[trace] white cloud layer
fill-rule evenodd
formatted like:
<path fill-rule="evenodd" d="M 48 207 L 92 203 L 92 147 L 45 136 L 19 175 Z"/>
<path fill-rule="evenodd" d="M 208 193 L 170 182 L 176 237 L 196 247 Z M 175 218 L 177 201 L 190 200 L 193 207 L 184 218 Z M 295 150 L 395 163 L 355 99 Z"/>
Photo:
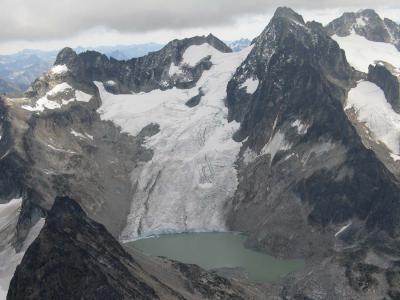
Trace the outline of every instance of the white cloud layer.
<path fill-rule="evenodd" d="M 9 52 L 19 47 L 29 47 L 42 48 L 45 44 L 49 48 L 59 48 L 61 44 L 75 46 L 79 45 L 122 44 L 150 41 L 159 42 L 166 42 L 172 38 L 212 32 L 224 39 L 233 39 L 241 37 L 254 37 L 265 27 L 270 17 L 278 6 L 288 6 L 300 12 L 307 20 L 314 19 L 325 23 L 338 16 L 345 11 L 351 11 L 363 8 L 373 8 L 385 16 L 399 22 L 400 4 L 399 0 L 386 0 L 379 3 L 375 0 L 322 0 L 318 1 L 302 0 L 166 0 L 36 0 L 2 0 L 1 4 L 3 13 L 0 19 L 0 53 Z"/>

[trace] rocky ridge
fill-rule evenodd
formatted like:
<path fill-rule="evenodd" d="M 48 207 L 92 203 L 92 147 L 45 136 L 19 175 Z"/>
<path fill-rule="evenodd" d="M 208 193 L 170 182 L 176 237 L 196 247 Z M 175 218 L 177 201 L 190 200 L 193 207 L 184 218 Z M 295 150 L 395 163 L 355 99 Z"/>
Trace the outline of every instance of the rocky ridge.
<path fill-rule="evenodd" d="M 107 82 L 113 82 L 108 85 L 108 90 L 112 92 L 119 93 L 138 92 L 142 91 L 147 92 L 156 89 L 167 89 L 175 86 L 179 88 L 188 88 L 193 86 L 200 77 L 203 71 L 211 67 L 209 57 L 204 59 L 194 66 L 186 65 L 181 66 L 181 72 L 176 74 L 171 74 L 170 69 L 171 64 L 178 66 L 182 60 L 182 56 L 186 49 L 193 45 L 201 45 L 206 43 L 218 50 L 222 52 L 231 52 L 232 50 L 217 38 L 211 34 L 207 36 L 198 36 L 191 38 L 180 40 L 173 40 L 160 50 L 155 52 L 152 52 L 145 56 L 124 61 L 120 61 L 106 56 L 94 51 L 90 51 L 84 52 L 78 55 L 70 48 L 63 49 L 59 54 L 54 65 L 66 65 L 70 71 L 75 77 L 85 81 L 89 84 L 94 81 Z"/>

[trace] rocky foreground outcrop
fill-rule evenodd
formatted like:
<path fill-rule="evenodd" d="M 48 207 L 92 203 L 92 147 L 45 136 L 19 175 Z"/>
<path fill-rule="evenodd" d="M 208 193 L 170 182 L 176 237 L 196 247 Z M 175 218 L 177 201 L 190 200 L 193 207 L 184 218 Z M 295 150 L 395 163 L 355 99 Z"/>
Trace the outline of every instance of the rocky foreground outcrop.
<path fill-rule="evenodd" d="M 250 299 L 255 296 L 261 300 L 262 295 L 259 291 L 241 286 L 219 276 L 205 271 L 194 265 L 187 265 L 176 262 L 160 259 L 152 260 L 133 250 L 131 255 L 108 233 L 104 226 L 90 219 L 75 201 L 67 197 L 58 197 L 47 217 L 45 225 L 37 238 L 28 249 L 11 282 L 7 298 L 8 300 L 17 299 L 239 299 Z"/>

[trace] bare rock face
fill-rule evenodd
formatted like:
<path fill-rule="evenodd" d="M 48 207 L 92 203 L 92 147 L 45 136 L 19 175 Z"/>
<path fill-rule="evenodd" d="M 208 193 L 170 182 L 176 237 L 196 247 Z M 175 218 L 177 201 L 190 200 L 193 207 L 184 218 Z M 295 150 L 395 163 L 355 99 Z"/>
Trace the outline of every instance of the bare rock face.
<path fill-rule="evenodd" d="M 22 190 L 22 180 L 21 176 L 23 165 L 22 160 L 14 154 L 9 155 L 10 147 L 13 143 L 11 123 L 8 118 L 8 111 L 4 99 L 0 97 L 0 158 L 0 203 L 4 203 L 20 194 Z"/>
<path fill-rule="evenodd" d="M 54 205 L 49 213 L 44 226 L 38 237 L 28 249 L 12 280 L 8 294 L 7 299 L 159 299 L 247 299 L 246 292 L 237 288 L 227 280 L 216 275 L 208 273 L 195 266 L 181 264 L 172 262 L 164 265 L 158 274 L 151 274 L 136 261 L 107 231 L 104 226 L 89 219 L 77 203 L 68 197 L 60 197 L 55 200 Z M 174 283 L 160 277 L 165 272 L 169 272 L 169 278 L 178 278 Z M 190 282 L 191 289 L 183 287 L 185 282 Z M 158 266 L 153 263 L 155 270 Z"/>
<path fill-rule="evenodd" d="M 389 19 L 381 19 L 379 15 L 372 9 L 366 9 L 353 13 L 344 13 L 341 17 L 334 20 L 325 27 L 327 31 L 330 35 L 336 34 L 339 36 L 346 36 L 353 32 L 366 38 L 372 41 L 390 43 L 394 45 L 400 50 L 400 25 Z"/>
<path fill-rule="evenodd" d="M 400 83 L 398 77 L 392 74 L 386 66 L 382 64 L 378 64 L 374 65 L 369 65 L 368 80 L 374 83 L 381 88 L 384 92 L 386 98 L 389 102 L 395 111 L 399 113 L 400 111 Z"/>

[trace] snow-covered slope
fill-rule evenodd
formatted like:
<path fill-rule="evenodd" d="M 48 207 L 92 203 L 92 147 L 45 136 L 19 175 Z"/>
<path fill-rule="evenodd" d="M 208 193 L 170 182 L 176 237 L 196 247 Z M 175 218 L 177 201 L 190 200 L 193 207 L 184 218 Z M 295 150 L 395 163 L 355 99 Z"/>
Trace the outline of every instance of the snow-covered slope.
<path fill-rule="evenodd" d="M 221 53 L 207 44 L 189 47 L 183 57 L 186 64 L 194 64 L 211 54 L 212 67 L 209 71 L 204 71 L 196 86 L 190 89 L 179 89 L 175 88 L 164 91 L 156 90 L 150 92 L 127 95 L 114 95 L 107 92 L 101 82 L 95 82 L 99 89 L 102 105 L 99 110 L 103 119 L 111 120 L 134 136 L 144 127 L 152 122 L 160 125 L 160 132 L 147 140 L 145 145 L 154 151 L 154 157 L 131 175 L 136 190 L 126 228 L 121 236 L 121 240 L 129 240 L 142 236 L 169 231 L 176 232 L 186 231 L 225 230 L 224 208 L 227 199 L 233 195 L 237 184 L 234 162 L 242 144 L 233 141 L 232 136 L 239 126 L 236 122 L 227 123 L 227 109 L 224 104 L 227 84 L 236 69 L 249 53 L 250 47 L 235 53 Z M 199 104 L 191 108 L 184 104 L 193 97 L 198 95 L 200 90 L 202 94 Z"/>
<path fill-rule="evenodd" d="M 29 232 L 28 236 L 23 245 L 21 250 L 17 253 L 15 249 L 10 242 L 14 236 L 18 218 L 22 203 L 22 198 L 18 198 L 12 200 L 5 204 L 0 204 L 0 239 L 1 237 L 0 246 L 0 300 L 6 299 L 8 287 L 11 279 L 17 266 L 21 261 L 26 250 L 39 233 L 44 223 L 42 218 Z"/>
<path fill-rule="evenodd" d="M 374 64 L 379 61 L 384 61 L 392 65 L 396 68 L 400 68 L 400 53 L 394 45 L 388 43 L 371 41 L 353 32 L 350 35 L 342 37 L 334 35 L 332 37 L 346 53 L 346 57 L 349 63 L 357 70 L 367 73 L 369 64 Z"/>
<path fill-rule="evenodd" d="M 357 117 L 358 121 L 362 122 L 369 130 L 376 142 L 385 144 L 391 153 L 391 157 L 395 160 L 400 159 L 400 115 L 396 113 L 386 99 L 383 91 L 378 86 L 371 82 L 363 81 L 358 83 L 356 87 L 350 90 L 345 108 L 346 110 L 353 109 Z"/>

